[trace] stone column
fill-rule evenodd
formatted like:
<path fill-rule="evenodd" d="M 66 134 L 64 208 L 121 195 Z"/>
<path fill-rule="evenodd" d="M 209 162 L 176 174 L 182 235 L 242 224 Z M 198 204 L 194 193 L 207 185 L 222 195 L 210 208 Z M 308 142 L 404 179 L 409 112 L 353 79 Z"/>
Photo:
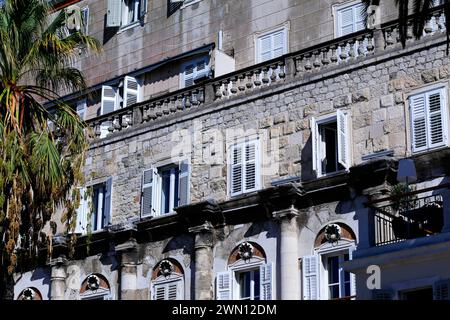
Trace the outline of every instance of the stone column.
<path fill-rule="evenodd" d="M 299 211 L 292 206 L 291 208 L 273 212 L 273 217 L 280 221 L 280 253 L 279 251 L 280 259 L 279 258 L 280 264 L 278 269 L 279 271 L 281 283 L 281 293 L 280 300 L 300 300 L 300 274 L 298 264 L 298 225 L 296 219 Z"/>
<path fill-rule="evenodd" d="M 55 259 L 51 262 L 51 283 L 50 300 L 64 300 L 66 288 L 66 277 L 67 279 L 66 268 L 67 261 L 64 257 L 60 257 Z"/>
<path fill-rule="evenodd" d="M 214 230 L 211 224 L 207 221 L 202 225 L 190 228 L 189 231 L 195 234 L 195 284 L 194 282 L 195 290 L 195 300 L 213 300 L 213 253 L 212 249 L 214 244 Z"/>
<path fill-rule="evenodd" d="M 118 299 L 123 300 L 137 300 L 137 270 L 138 260 L 136 247 L 137 247 L 135 239 L 131 239 L 115 247 L 116 252 L 119 256 L 120 268 L 120 277 L 119 281 L 120 286 L 120 290 Z"/>

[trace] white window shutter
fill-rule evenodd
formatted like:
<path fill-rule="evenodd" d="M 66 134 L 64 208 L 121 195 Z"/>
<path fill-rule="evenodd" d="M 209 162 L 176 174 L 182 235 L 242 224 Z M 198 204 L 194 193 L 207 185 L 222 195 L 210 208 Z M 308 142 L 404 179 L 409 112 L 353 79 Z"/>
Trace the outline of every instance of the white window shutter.
<path fill-rule="evenodd" d="M 271 35 L 267 35 L 262 37 L 259 39 L 259 48 L 258 63 L 266 61 L 272 59 L 272 53 L 273 49 L 272 44 L 272 37 Z"/>
<path fill-rule="evenodd" d="M 138 102 L 139 102 L 139 91 L 140 87 L 138 82 L 134 77 L 126 76 L 124 79 L 124 84 L 123 107 L 125 108 L 130 106 Z"/>
<path fill-rule="evenodd" d="M 107 5 L 108 3 L 107 10 L 107 27 L 119 27 L 121 22 L 122 8 L 122 0 L 107 0 Z"/>
<path fill-rule="evenodd" d="M 188 87 L 193 85 L 194 83 L 194 75 L 195 77 L 194 70 L 195 66 L 192 64 L 185 67 L 183 78 L 184 86 L 184 87 Z"/>
<path fill-rule="evenodd" d="M 320 292 L 319 263 L 320 263 L 318 255 L 312 255 L 303 257 L 302 262 L 303 260 L 302 266 L 303 282 L 302 280 L 303 286 L 303 300 L 320 300 Z"/>
<path fill-rule="evenodd" d="M 101 107 L 101 114 L 104 115 L 111 112 L 115 111 L 117 108 L 117 90 L 114 88 L 110 86 L 102 86 Z"/>
<path fill-rule="evenodd" d="M 75 233 L 85 234 L 87 231 L 87 219 L 89 207 L 89 201 L 88 203 L 86 188 L 85 189 L 84 187 L 79 189 L 80 195 L 80 202 L 79 206 L 76 210 L 76 213 L 77 217 L 76 222 Z"/>
<path fill-rule="evenodd" d="M 103 227 L 105 227 L 111 224 L 112 206 L 112 177 L 109 177 L 106 182 L 105 185 L 104 206 L 103 211 L 104 209 L 103 216 Z"/>
<path fill-rule="evenodd" d="M 425 94 L 421 94 L 410 97 L 411 122 L 412 142 L 412 151 L 415 152 L 426 150 L 427 146 L 427 134 L 426 115 L 425 98 Z"/>
<path fill-rule="evenodd" d="M 81 120 L 85 120 L 86 115 L 87 103 L 86 99 L 82 99 L 84 100 L 77 101 L 76 111 Z"/>
<path fill-rule="evenodd" d="M 240 194 L 243 192 L 243 173 L 244 169 L 242 164 L 243 162 L 243 144 L 239 145 L 235 145 L 230 148 L 230 164 L 231 168 L 230 173 L 230 195 L 232 196 Z"/>
<path fill-rule="evenodd" d="M 361 3 L 354 6 L 354 13 L 355 19 L 354 17 L 355 24 L 354 29 L 355 27 L 355 32 L 360 31 L 365 29 L 364 15 L 363 13 L 364 9 L 364 5 Z"/>
<path fill-rule="evenodd" d="M 156 214 L 155 209 L 156 179 L 157 171 L 154 167 L 150 169 L 143 172 L 142 183 L 142 188 L 141 213 L 142 217 L 153 216 Z"/>
<path fill-rule="evenodd" d="M 312 168 L 318 177 L 320 173 L 320 162 L 318 161 L 319 151 L 319 144 L 318 139 L 319 137 L 317 125 L 316 121 L 314 117 L 312 117 L 310 121 L 311 139 L 311 143 L 312 151 L 311 156 L 312 154 Z"/>
<path fill-rule="evenodd" d="M 166 299 L 167 285 L 168 284 L 159 284 L 153 286 L 153 300 L 164 300 Z"/>
<path fill-rule="evenodd" d="M 442 88 L 438 90 L 435 90 L 426 94 L 428 126 L 428 136 L 429 140 L 428 142 L 430 148 L 441 146 L 446 143 L 446 137 L 447 129 L 446 125 L 444 108 L 445 104 L 445 96 Z"/>
<path fill-rule="evenodd" d="M 339 163 L 347 169 L 349 169 L 350 164 L 349 143 L 349 135 L 348 114 L 340 110 L 337 110 L 337 114 L 338 148 L 338 159 Z"/>
<path fill-rule="evenodd" d="M 450 280 L 443 280 L 445 281 L 440 281 L 435 283 L 433 287 L 434 296 L 433 299 L 436 300 L 450 300 Z"/>
<path fill-rule="evenodd" d="M 203 77 L 208 75 L 209 71 L 209 67 L 205 59 L 197 62 L 195 72 L 195 79 L 198 78 Z"/>
<path fill-rule="evenodd" d="M 259 154 L 258 141 L 253 141 L 244 144 L 244 171 L 245 173 L 243 177 L 244 179 L 244 191 L 250 191 L 258 189 L 259 180 L 258 177 Z"/>
<path fill-rule="evenodd" d="M 351 296 L 355 296 L 356 294 L 356 278 L 354 273 L 350 273 L 350 294 Z M 353 260 L 353 254 L 356 249 L 356 245 L 352 245 L 349 249 L 349 260 Z"/>
<path fill-rule="evenodd" d="M 341 37 L 351 33 L 355 32 L 354 27 L 354 12 L 352 7 L 349 7 L 338 11 L 338 36 Z"/>
<path fill-rule="evenodd" d="M 181 206 L 189 204 L 190 181 L 189 180 L 190 169 L 189 162 L 187 160 L 180 162 L 179 171 L 179 201 L 178 205 Z"/>
<path fill-rule="evenodd" d="M 167 284 L 167 293 L 166 300 L 179 300 L 178 294 L 179 286 L 179 281 L 175 281 L 177 282 L 172 282 Z"/>
<path fill-rule="evenodd" d="M 285 29 L 283 29 L 272 34 L 273 51 L 272 58 L 276 58 L 285 54 L 287 50 L 286 45 L 287 47 L 286 38 L 286 33 Z"/>
<path fill-rule="evenodd" d="M 273 293 L 273 288 L 274 270 L 273 265 L 272 263 L 268 263 L 260 266 L 260 299 L 263 300 L 274 300 Z"/>
<path fill-rule="evenodd" d="M 216 299 L 219 300 L 231 300 L 232 298 L 232 273 L 228 271 L 226 272 L 221 272 L 217 274 L 216 283 Z"/>

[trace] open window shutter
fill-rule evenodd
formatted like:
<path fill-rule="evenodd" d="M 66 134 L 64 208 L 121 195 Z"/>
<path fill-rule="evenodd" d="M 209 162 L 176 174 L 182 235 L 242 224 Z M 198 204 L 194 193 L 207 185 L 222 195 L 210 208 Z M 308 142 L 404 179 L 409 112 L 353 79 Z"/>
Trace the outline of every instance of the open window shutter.
<path fill-rule="evenodd" d="M 434 300 L 450 300 L 450 280 L 446 280 L 444 281 L 440 281 L 434 284 L 433 288 L 434 294 Z"/>
<path fill-rule="evenodd" d="M 354 11 L 353 7 L 349 7 L 338 11 L 338 36 L 341 37 L 351 33 L 355 32 L 354 27 L 355 22 L 354 19 L 355 18 Z"/>
<path fill-rule="evenodd" d="M 389 290 L 379 289 L 376 289 L 372 290 L 372 299 L 375 300 L 392 300 L 392 292 Z"/>
<path fill-rule="evenodd" d="M 228 272 L 221 272 L 217 274 L 216 283 L 216 299 L 219 300 L 231 300 L 232 298 L 232 276 L 231 272 L 227 271 Z"/>
<path fill-rule="evenodd" d="M 243 158 L 243 145 L 238 145 L 232 146 L 230 150 L 231 152 L 230 156 L 231 158 L 230 182 L 231 186 L 230 191 L 231 196 L 236 195 L 242 193 L 243 189 L 243 166 L 242 162 Z"/>
<path fill-rule="evenodd" d="M 303 300 L 320 300 L 320 289 L 319 285 L 320 281 L 319 276 L 319 255 L 312 255 L 310 256 L 306 256 L 302 258 L 303 264 L 302 270 L 303 272 Z"/>
<path fill-rule="evenodd" d="M 419 95 L 416 95 L 410 98 L 411 120 L 412 142 L 412 151 L 416 152 L 424 150 L 427 148 L 427 135 L 426 120 L 425 97 L 424 93 Z"/>
<path fill-rule="evenodd" d="M 316 171 L 316 175 L 319 175 L 319 166 L 320 162 L 318 161 L 319 147 L 318 139 L 319 137 L 317 129 L 317 125 L 316 121 L 314 117 L 312 117 L 310 121 L 311 138 L 312 156 L 312 168 L 315 173 Z"/>
<path fill-rule="evenodd" d="M 190 170 L 188 161 L 187 160 L 180 162 L 179 175 L 179 206 L 187 205 L 189 202 L 189 174 Z"/>
<path fill-rule="evenodd" d="M 112 177 L 111 177 L 107 179 L 106 183 L 104 203 L 104 204 L 103 227 L 107 226 L 112 223 L 111 222 L 111 218 L 112 200 Z"/>
<path fill-rule="evenodd" d="M 350 293 L 352 296 L 356 295 L 356 278 L 354 273 L 350 273 Z M 349 249 L 349 260 L 353 260 L 353 254 L 356 249 L 356 245 L 352 245 Z"/>
<path fill-rule="evenodd" d="M 167 0 L 168 9 L 167 14 L 168 18 L 170 16 L 178 10 L 183 4 L 184 0 Z"/>
<path fill-rule="evenodd" d="M 127 76 L 126 76 L 124 80 L 124 101 L 123 106 L 124 108 L 132 105 L 138 102 L 139 96 L 139 86 L 138 82 L 135 78 Z"/>
<path fill-rule="evenodd" d="M 258 56 L 259 61 L 257 62 L 263 62 L 272 59 L 272 37 L 271 35 L 267 35 L 262 37 L 259 39 L 259 58 Z"/>
<path fill-rule="evenodd" d="M 363 4 L 359 4 L 354 6 L 354 22 L 355 20 L 354 28 L 354 32 L 360 31 L 365 29 L 364 16 L 364 6 Z"/>
<path fill-rule="evenodd" d="M 110 86 L 102 86 L 101 107 L 101 114 L 103 115 L 114 111 L 117 107 L 117 98 L 116 89 Z"/>
<path fill-rule="evenodd" d="M 254 141 L 252 142 L 245 143 L 244 152 L 245 152 L 244 157 L 245 174 L 244 177 L 244 191 L 249 191 L 254 190 L 258 188 L 258 152 L 259 154 L 258 145 L 258 141 Z"/>
<path fill-rule="evenodd" d="M 108 3 L 107 10 L 107 27 L 119 27 L 121 23 L 122 0 L 108 0 L 107 5 Z"/>
<path fill-rule="evenodd" d="M 89 208 L 88 207 L 88 202 L 86 188 L 80 188 L 80 202 L 79 206 L 76 210 L 77 218 L 76 224 L 75 233 L 79 233 L 83 234 L 87 232 L 87 217 Z"/>
<path fill-rule="evenodd" d="M 271 263 L 267 263 L 269 264 L 261 265 L 260 268 L 260 299 L 263 300 L 272 300 L 274 299 L 273 294 L 273 281 L 274 275 L 273 264 Z"/>
<path fill-rule="evenodd" d="M 156 171 L 155 167 L 148 170 L 145 170 L 143 174 L 142 189 L 142 198 L 141 202 L 142 204 L 141 215 L 144 217 L 148 216 L 152 216 L 155 214 L 154 205 L 155 181 Z"/>
<path fill-rule="evenodd" d="M 84 99 L 77 102 L 76 111 L 81 120 L 85 120 L 85 117 L 87 105 L 86 99 Z"/>
<path fill-rule="evenodd" d="M 209 68 L 206 60 L 202 60 L 197 62 L 196 67 L 194 74 L 195 74 L 194 77 L 195 79 L 207 76 L 209 72 Z"/>
<path fill-rule="evenodd" d="M 147 12 L 148 1 L 146 0 L 140 0 L 140 6 L 139 4 L 140 10 L 140 19 L 144 19 L 145 16 Z"/>
<path fill-rule="evenodd" d="M 183 79 L 184 83 L 184 87 L 188 87 L 193 85 L 194 83 L 194 75 L 195 77 L 194 70 L 195 66 L 192 64 L 186 67 L 184 71 L 184 77 Z"/>
<path fill-rule="evenodd" d="M 274 33 L 272 36 L 273 46 L 273 51 L 272 58 L 275 58 L 281 56 L 286 53 L 286 44 L 287 46 L 286 39 L 285 31 L 284 29 Z"/>
<path fill-rule="evenodd" d="M 445 105 L 444 101 L 444 97 L 443 90 L 441 89 L 429 93 L 425 96 L 427 97 L 428 125 L 429 135 L 428 133 L 429 141 L 429 148 L 440 146 L 446 143 L 446 133 L 447 131 L 444 110 L 443 106 Z"/>
<path fill-rule="evenodd" d="M 347 169 L 349 168 L 349 158 L 350 160 L 349 149 L 348 119 L 348 115 L 340 110 L 337 110 L 337 120 L 338 142 L 338 159 L 339 163 Z"/>

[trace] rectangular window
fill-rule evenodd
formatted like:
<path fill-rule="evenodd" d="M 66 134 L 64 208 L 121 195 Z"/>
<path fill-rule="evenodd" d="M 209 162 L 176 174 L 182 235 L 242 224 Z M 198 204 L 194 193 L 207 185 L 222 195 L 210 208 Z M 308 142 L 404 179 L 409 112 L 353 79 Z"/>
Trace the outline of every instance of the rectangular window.
<path fill-rule="evenodd" d="M 208 63 L 209 63 L 209 59 L 205 57 L 184 64 L 183 68 L 183 72 L 180 78 L 180 88 L 188 87 L 193 85 L 199 80 L 208 77 L 210 69 Z"/>
<path fill-rule="evenodd" d="M 122 21 L 121 25 L 124 26 L 137 22 L 139 19 L 139 0 L 123 0 L 122 7 Z"/>
<path fill-rule="evenodd" d="M 88 233 L 89 227 L 92 232 L 101 230 L 111 223 L 112 195 L 112 178 L 108 178 L 105 182 L 88 187 L 80 189 L 80 204 L 77 210 L 77 223 L 75 232 L 83 234 Z M 88 220 L 90 215 L 90 221 Z"/>
<path fill-rule="evenodd" d="M 138 21 L 143 19 L 147 11 L 147 0 L 107 0 L 107 27 L 125 27 L 131 24 L 137 23 Z"/>
<path fill-rule="evenodd" d="M 259 63 L 276 58 L 283 55 L 287 53 L 287 44 L 288 40 L 287 35 L 287 28 L 282 28 L 263 35 L 258 37 L 256 49 L 257 63 Z"/>
<path fill-rule="evenodd" d="M 342 5 L 336 8 L 336 25 L 337 29 L 336 36 L 341 37 L 361 30 L 365 29 L 364 18 L 364 5 L 361 3 L 355 3 L 348 5 Z"/>
<path fill-rule="evenodd" d="M 238 298 L 240 300 L 260 300 L 260 279 L 259 268 L 250 271 L 240 272 L 236 274 L 239 295 Z"/>
<path fill-rule="evenodd" d="M 249 192 L 255 191 L 260 188 L 260 161 L 259 140 L 255 140 L 247 142 L 234 145 L 229 148 L 229 191 L 230 196 L 234 196 Z"/>
<path fill-rule="evenodd" d="M 348 115 L 338 109 L 337 115 L 316 121 L 314 117 L 311 120 L 311 126 L 312 136 L 311 134 L 313 153 L 313 169 L 316 173 L 318 177 L 331 173 L 341 171 L 349 168 L 349 161 L 350 157 L 349 152 Z"/>
<path fill-rule="evenodd" d="M 176 207 L 188 204 L 189 200 L 189 166 L 187 161 L 184 161 L 175 165 L 175 164 L 158 168 L 152 168 L 148 170 L 145 170 L 143 175 L 141 205 L 142 205 L 141 214 L 143 217 L 150 216 L 157 216 L 172 213 Z"/>
<path fill-rule="evenodd" d="M 447 120 L 446 91 L 443 87 L 418 94 L 413 95 L 409 97 L 410 116 L 411 122 L 412 146 L 412 152 L 420 152 L 447 145 Z"/>
<path fill-rule="evenodd" d="M 343 271 L 342 266 L 341 266 L 344 261 L 348 261 L 348 254 L 343 254 L 339 255 L 333 256 L 327 258 L 328 287 L 328 299 L 336 299 L 351 296 L 350 289 L 351 289 L 350 278 L 350 273 Z"/>

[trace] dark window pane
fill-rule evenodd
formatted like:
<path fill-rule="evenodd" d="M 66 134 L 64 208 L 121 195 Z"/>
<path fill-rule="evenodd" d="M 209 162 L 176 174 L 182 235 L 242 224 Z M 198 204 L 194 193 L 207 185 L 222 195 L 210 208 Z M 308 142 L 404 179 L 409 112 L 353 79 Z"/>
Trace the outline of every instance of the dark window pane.
<path fill-rule="evenodd" d="M 335 284 L 337 285 L 333 285 L 329 286 L 330 295 L 330 299 L 335 299 L 340 297 L 339 292 L 339 284 Z"/>
<path fill-rule="evenodd" d="M 339 283 L 339 257 L 337 256 L 333 256 L 335 257 L 330 257 L 328 260 L 328 270 L 329 284 Z"/>
<path fill-rule="evenodd" d="M 260 275 L 259 270 L 255 270 L 254 273 L 254 300 L 260 300 Z"/>

